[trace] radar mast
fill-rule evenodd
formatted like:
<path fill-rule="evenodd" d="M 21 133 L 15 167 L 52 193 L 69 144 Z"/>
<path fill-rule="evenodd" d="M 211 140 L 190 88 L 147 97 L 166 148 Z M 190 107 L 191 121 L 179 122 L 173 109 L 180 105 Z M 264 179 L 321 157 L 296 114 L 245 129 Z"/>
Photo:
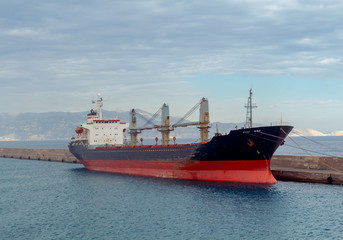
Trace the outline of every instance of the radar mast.
<path fill-rule="evenodd" d="M 97 100 L 97 113 L 100 121 L 101 119 L 102 121 L 102 111 L 103 103 L 103 99 L 100 94 L 99 92 Z"/>
<path fill-rule="evenodd" d="M 252 110 L 253 108 L 257 108 L 257 106 L 256 105 L 252 103 L 252 89 L 250 89 L 249 93 L 248 102 L 246 106 L 245 104 L 245 108 L 247 108 L 246 119 L 245 128 L 252 128 Z"/>

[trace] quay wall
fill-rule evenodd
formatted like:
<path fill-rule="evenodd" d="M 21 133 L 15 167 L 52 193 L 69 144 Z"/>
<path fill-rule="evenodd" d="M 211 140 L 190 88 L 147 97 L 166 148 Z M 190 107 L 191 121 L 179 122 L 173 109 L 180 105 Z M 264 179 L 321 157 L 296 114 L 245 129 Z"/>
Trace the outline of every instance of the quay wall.
<path fill-rule="evenodd" d="M 0 157 L 7 158 L 25 159 L 30 160 L 38 160 L 47 161 L 58 162 L 77 163 L 81 163 L 66 149 L 34 149 L 14 148 L 0 148 Z"/>
<path fill-rule="evenodd" d="M 271 162 L 271 168 L 284 168 L 282 167 L 289 168 L 313 170 L 321 170 L 342 171 L 343 173 L 343 157 L 334 157 L 312 156 L 305 156 L 285 155 L 274 155 Z"/>
<path fill-rule="evenodd" d="M 277 180 L 292 181 L 309 182 L 322 183 L 343 184 L 343 157 L 331 157 L 309 156 L 279 155 L 274 155 L 271 161 L 271 171 Z M 0 148 L 0 158 L 11 158 L 33 160 L 73 163 L 81 163 L 66 149 L 35 149 L 13 148 Z"/>
<path fill-rule="evenodd" d="M 320 183 L 343 184 L 343 157 L 333 157 L 311 156 L 278 155 L 274 155 L 271 161 L 271 170 L 274 176 L 278 180 L 290 181 L 309 182 Z"/>

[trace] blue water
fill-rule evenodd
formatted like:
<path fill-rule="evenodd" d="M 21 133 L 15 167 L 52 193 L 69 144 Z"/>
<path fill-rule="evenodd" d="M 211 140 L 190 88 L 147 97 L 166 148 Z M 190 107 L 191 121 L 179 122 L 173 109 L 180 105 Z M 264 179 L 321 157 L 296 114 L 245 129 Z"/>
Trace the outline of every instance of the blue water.
<path fill-rule="evenodd" d="M 270 186 L 241 184 L 226 184 L 127 176 L 87 171 L 82 165 L 48 162 L 0 158 L 0 239 L 343 239 L 343 186 L 322 184 L 286 182 L 279 181 L 277 185 Z M 326 155 L 339 155 L 343 141 L 343 137 L 321 137 L 308 140 L 301 138 L 293 138 L 305 148 L 312 151 L 313 155 L 320 153 Z M 0 147 L 51 148 L 66 148 L 67 141 L 36 141 L 32 142 L 0 142 Z M 279 148 L 277 154 L 304 154 L 289 138 L 285 145 Z"/>
<path fill-rule="evenodd" d="M 241 184 L 225 184 L 151 178 L 102 173 L 85 170 L 82 165 L 72 164 L 0 158 L 0 239 L 341 239 L 343 235 L 343 187 L 337 185 L 285 182 L 280 181 L 277 185 L 269 186 Z"/>

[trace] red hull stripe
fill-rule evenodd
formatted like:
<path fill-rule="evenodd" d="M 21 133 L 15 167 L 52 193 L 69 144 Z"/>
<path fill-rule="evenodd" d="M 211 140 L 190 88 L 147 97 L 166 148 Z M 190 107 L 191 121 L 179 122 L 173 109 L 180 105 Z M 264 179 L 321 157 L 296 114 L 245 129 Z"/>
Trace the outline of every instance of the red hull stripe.
<path fill-rule="evenodd" d="M 81 160 L 82 164 L 88 169 L 98 171 L 127 174 L 131 175 L 146 176 L 192 180 L 207 181 L 233 182 L 256 183 L 273 184 L 277 183 L 270 170 L 270 160 L 256 160 L 220 161 L 146 161 L 124 160 Z"/>

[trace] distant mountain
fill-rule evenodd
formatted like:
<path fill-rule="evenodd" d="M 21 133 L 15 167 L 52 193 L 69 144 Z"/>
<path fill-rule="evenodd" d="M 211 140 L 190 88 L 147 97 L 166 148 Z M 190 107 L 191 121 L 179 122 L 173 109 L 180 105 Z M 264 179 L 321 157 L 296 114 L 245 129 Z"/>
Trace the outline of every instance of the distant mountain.
<path fill-rule="evenodd" d="M 51 112 L 47 113 L 22 113 L 18 114 L 8 113 L 0 113 L 0 141 L 17 140 L 66 140 L 76 135 L 75 128 L 86 121 L 87 115 L 88 112 L 78 112 L 74 113 L 68 112 Z M 175 133 L 171 132 L 171 137 L 175 135 L 178 138 L 191 138 L 195 139 L 199 138 L 199 130 L 194 127 L 180 127 L 175 130 Z M 235 128 L 236 124 L 232 123 L 227 123 L 213 122 L 209 131 L 209 136 L 212 137 L 218 128 L 218 132 L 225 133 Z M 129 122 L 129 111 L 122 112 L 112 111 L 103 111 L 103 119 L 119 119 L 123 122 Z M 138 122 L 138 126 L 142 126 L 147 122 L 146 119 L 150 119 L 153 115 L 153 114 L 140 110 L 138 110 L 144 117 L 137 117 Z M 147 130 L 142 132 L 141 137 L 146 138 L 155 138 L 156 136 L 160 137 L 160 133 L 155 130 Z M 178 118 L 171 117 L 171 123 L 174 123 L 181 118 Z M 159 124 L 158 116 L 154 123 Z M 242 123 L 237 126 L 242 127 Z"/>
<path fill-rule="evenodd" d="M 0 113 L 0 141 L 13 140 L 66 140 L 76 135 L 75 128 L 85 121 L 86 123 L 87 113 L 89 112 L 78 112 L 74 113 L 66 112 L 52 112 L 48 113 L 28 113 L 14 114 Z M 221 133 L 226 133 L 234 129 L 243 127 L 245 123 L 230 123 L 212 122 L 209 131 L 209 137 L 213 136 L 217 130 Z M 200 137 L 199 130 L 194 126 L 192 127 L 178 127 L 175 131 L 170 133 L 170 137 L 199 139 Z M 292 136 L 339 136 L 343 135 L 343 131 L 337 131 L 330 133 L 324 133 L 311 129 L 299 129 L 295 128 L 291 133 Z M 103 115 L 104 119 L 119 119 L 123 122 L 129 122 L 129 111 L 103 111 Z M 138 122 L 138 126 L 142 126 L 154 115 L 143 110 L 137 110 L 144 117 L 137 117 Z M 160 137 L 160 133 L 156 130 L 147 130 L 142 132 L 138 137 L 149 138 Z M 171 117 L 171 124 L 174 123 L 181 118 Z M 153 124 L 159 124 L 159 117 L 157 117 Z M 261 126 L 260 124 L 256 124 L 256 126 Z M 129 136 L 126 132 L 128 140 Z"/>
<path fill-rule="evenodd" d="M 302 129 L 294 128 L 291 133 L 290 135 L 293 136 L 343 136 L 343 131 L 335 131 L 328 133 L 323 133 L 319 131 L 313 129 L 305 128 L 307 129 Z"/>
<path fill-rule="evenodd" d="M 0 140 L 54 140 L 67 139 L 68 135 L 72 134 L 75 128 L 80 122 L 84 117 L 87 113 L 76 113 L 54 112 L 49 113 L 33 113 L 11 114 L 0 114 Z"/>

